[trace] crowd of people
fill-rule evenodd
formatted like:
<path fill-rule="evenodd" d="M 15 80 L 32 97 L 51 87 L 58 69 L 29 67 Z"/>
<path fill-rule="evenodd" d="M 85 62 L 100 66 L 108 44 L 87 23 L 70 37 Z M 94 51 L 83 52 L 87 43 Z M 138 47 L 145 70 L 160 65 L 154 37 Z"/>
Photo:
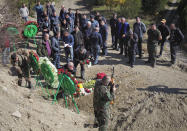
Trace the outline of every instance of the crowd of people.
<path fill-rule="evenodd" d="M 108 24 L 105 17 L 98 12 L 94 15 L 90 15 L 90 16 L 80 13 L 78 8 L 74 14 L 71 8 L 67 9 L 62 5 L 58 16 L 54 6 L 48 0 L 45 7 L 38 2 L 34 9 L 37 16 L 37 22 L 39 26 L 39 31 L 42 32 L 42 43 L 37 44 L 37 54 L 41 57 L 48 57 L 57 69 L 64 68 L 76 76 L 76 70 L 79 63 L 81 67 L 81 78 L 85 80 L 85 64 L 89 58 L 93 65 L 99 64 L 98 60 L 100 55 L 107 56 L 108 54 L 107 46 L 108 36 L 108 26 L 111 26 L 112 49 L 120 52 L 119 55 L 124 55 L 124 57 L 128 57 L 128 62 L 132 68 L 134 67 L 137 54 L 141 60 L 143 58 L 142 45 L 145 33 L 147 32 L 148 38 L 147 42 L 148 58 L 147 64 L 149 64 L 154 68 L 156 64 L 156 59 L 162 56 L 165 42 L 168 40 L 170 44 L 171 60 L 171 64 L 175 64 L 176 60 L 176 52 L 178 47 L 184 38 L 184 36 L 180 30 L 173 22 L 169 27 L 166 25 L 167 21 L 162 19 L 158 28 L 154 23 L 150 25 L 148 30 L 146 29 L 146 25 L 142 22 L 140 17 L 136 17 L 136 21 L 131 28 L 129 23 L 126 21 L 125 17 L 119 17 L 114 13 Z M 108 116 L 109 118 L 108 110 L 110 101 L 114 98 L 115 85 L 110 84 L 112 78 L 105 76 L 102 80 L 96 83 L 94 94 L 94 112 L 101 130 L 106 130 L 108 123 Z M 28 84 L 28 88 L 32 87 L 30 79 L 29 59 L 29 55 L 28 51 L 22 51 L 24 52 L 14 53 L 11 57 L 12 61 L 10 62 L 15 66 L 17 66 L 18 72 L 18 85 L 22 85 L 22 77 L 26 77 Z M 23 20 L 26 22 L 28 21 L 29 11 L 24 3 L 19 12 Z M 5 60 L 6 52 L 10 52 L 10 42 L 6 36 L 5 39 L 5 47 L 3 53 L 3 64 L 8 62 Z M 62 66 L 60 65 L 61 59 L 62 46 L 64 46 L 65 57 L 67 65 Z M 160 51 L 157 56 L 157 48 L 160 44 Z"/>
<path fill-rule="evenodd" d="M 150 63 L 153 68 L 156 64 L 156 58 L 161 57 L 166 40 L 169 40 L 170 44 L 171 56 L 171 63 L 175 65 L 176 59 L 176 48 L 182 41 L 184 37 L 182 33 L 179 28 L 176 28 L 175 24 L 171 24 L 169 28 L 166 24 L 166 20 L 164 19 L 161 20 L 161 24 L 157 28 L 156 24 L 151 24 L 148 30 L 146 29 L 146 25 L 141 21 L 140 17 L 136 17 L 136 21 L 131 29 L 129 24 L 124 17 L 118 17 L 117 14 L 113 14 L 113 16 L 107 25 L 107 19 L 98 12 L 94 15 L 90 15 L 88 19 L 88 16 L 80 13 L 78 8 L 74 14 L 71 8 L 67 10 L 62 4 L 60 12 L 58 16 L 54 6 L 51 2 L 47 2 L 45 7 L 38 2 L 34 9 L 37 15 L 37 22 L 39 25 L 39 29 L 43 35 L 43 40 L 42 44 L 38 46 L 38 54 L 41 56 L 47 56 L 53 58 L 53 63 L 57 68 L 61 68 L 60 63 L 60 46 L 63 45 L 64 47 L 66 62 L 68 63 L 70 62 L 77 63 L 78 59 L 76 54 L 81 50 L 85 50 L 86 54 L 89 54 L 83 59 L 91 58 L 93 65 L 98 64 L 98 59 L 100 55 L 108 56 L 107 55 L 108 24 L 111 28 L 112 48 L 115 50 L 120 51 L 119 54 L 129 58 L 128 62 L 132 68 L 134 67 L 136 56 L 137 54 L 141 60 L 142 58 L 142 47 L 143 37 L 146 31 L 148 35 L 147 48 L 149 56 L 146 63 Z M 25 5 L 23 3 L 23 7 L 19 11 L 23 13 L 22 18 L 27 21 L 29 17 L 25 16 L 29 14 L 29 13 Z M 160 45 L 160 52 L 158 56 L 156 51 L 158 45 Z M 51 30 L 53 32 L 53 36 L 49 35 Z"/>

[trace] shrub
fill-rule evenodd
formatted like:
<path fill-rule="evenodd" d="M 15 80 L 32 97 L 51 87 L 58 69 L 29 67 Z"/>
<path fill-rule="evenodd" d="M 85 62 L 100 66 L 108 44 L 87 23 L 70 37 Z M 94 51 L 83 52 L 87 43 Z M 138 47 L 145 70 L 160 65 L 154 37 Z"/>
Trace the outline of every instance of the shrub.
<path fill-rule="evenodd" d="M 142 4 L 140 0 L 127 0 L 123 3 L 125 4 L 121 4 L 121 9 L 119 13 L 124 16 L 129 18 L 133 18 L 138 15 L 141 10 Z"/>
<path fill-rule="evenodd" d="M 142 8 L 145 13 L 150 14 L 156 14 L 156 13 L 164 10 L 166 5 L 168 1 L 169 0 L 142 0 L 142 7 L 144 8 Z"/>

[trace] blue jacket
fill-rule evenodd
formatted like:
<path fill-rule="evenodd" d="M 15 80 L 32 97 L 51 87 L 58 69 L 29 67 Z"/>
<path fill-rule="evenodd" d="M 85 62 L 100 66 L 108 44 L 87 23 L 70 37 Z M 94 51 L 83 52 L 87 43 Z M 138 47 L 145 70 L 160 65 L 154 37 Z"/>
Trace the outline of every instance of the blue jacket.
<path fill-rule="evenodd" d="M 59 23 L 59 17 L 57 16 L 53 16 L 51 19 L 51 24 L 54 25 L 58 25 Z"/>
<path fill-rule="evenodd" d="M 43 6 L 41 5 L 36 5 L 34 8 L 35 12 L 36 10 L 37 16 L 41 16 L 43 13 Z"/>
<path fill-rule="evenodd" d="M 73 13 L 68 13 L 68 14 L 73 20 L 74 22 L 75 18 L 75 14 Z"/>
<path fill-rule="evenodd" d="M 69 36 L 65 37 L 64 35 L 63 38 L 63 42 L 67 44 L 68 44 L 73 47 L 74 45 L 74 39 L 72 35 L 70 33 Z"/>
<path fill-rule="evenodd" d="M 52 53 L 54 55 L 59 53 L 60 52 L 60 48 L 59 41 L 56 37 L 52 37 L 51 41 Z"/>
<path fill-rule="evenodd" d="M 121 38 L 124 33 L 126 35 L 130 29 L 130 27 L 128 23 L 129 22 L 124 22 L 126 23 L 122 24 L 122 27 L 120 32 L 120 36 Z"/>
<path fill-rule="evenodd" d="M 81 19 L 81 24 L 80 22 L 82 29 L 86 27 L 88 22 L 88 19 Z"/>
<path fill-rule="evenodd" d="M 93 47 L 97 47 L 102 45 L 102 38 L 101 34 L 95 31 L 91 34 L 90 38 L 91 46 Z"/>
<path fill-rule="evenodd" d="M 102 37 L 103 42 L 106 42 L 107 41 L 108 33 L 107 25 L 106 24 L 100 27 L 100 33 Z"/>
<path fill-rule="evenodd" d="M 93 23 L 91 20 L 92 26 L 92 28 L 99 27 L 99 25 L 98 21 L 94 20 Z"/>

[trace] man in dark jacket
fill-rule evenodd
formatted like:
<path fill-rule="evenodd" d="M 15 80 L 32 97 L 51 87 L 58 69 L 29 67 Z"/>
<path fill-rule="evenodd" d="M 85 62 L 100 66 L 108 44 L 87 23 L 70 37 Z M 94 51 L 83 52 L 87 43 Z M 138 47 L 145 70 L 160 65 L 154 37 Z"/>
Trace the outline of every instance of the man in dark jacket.
<path fill-rule="evenodd" d="M 107 43 L 108 31 L 107 26 L 104 21 L 105 20 L 101 20 L 100 26 L 101 24 L 100 29 L 100 33 L 102 37 L 102 46 L 101 44 L 102 48 L 102 53 L 105 57 L 107 54 Z"/>
<path fill-rule="evenodd" d="M 175 64 L 176 60 L 176 55 L 177 47 L 180 46 L 180 45 L 184 38 L 184 36 L 180 29 L 178 28 L 176 28 L 175 24 L 171 24 L 170 27 L 171 33 L 170 31 L 170 36 L 169 40 L 170 44 L 171 60 L 171 63 L 174 64 Z"/>
<path fill-rule="evenodd" d="M 142 20 L 138 17 L 136 19 L 136 22 L 133 26 L 133 32 L 137 34 L 138 36 L 138 52 L 140 60 L 142 57 L 142 45 L 143 35 L 146 31 L 146 27 L 144 23 L 140 21 Z"/>
<path fill-rule="evenodd" d="M 120 33 L 120 54 L 122 55 L 124 52 L 126 57 L 127 57 L 128 51 L 128 44 L 127 46 L 128 43 L 127 34 L 130 29 L 130 27 L 128 23 L 128 21 L 127 23 L 125 18 L 122 18 L 122 27 Z"/>
<path fill-rule="evenodd" d="M 40 24 L 42 20 L 43 8 L 43 7 L 40 3 L 40 1 L 38 1 L 36 6 L 34 8 L 35 12 L 36 10 L 37 18 L 37 23 Z"/>
<path fill-rule="evenodd" d="M 47 1 L 46 8 L 47 14 L 49 18 L 50 21 L 55 11 L 55 9 L 53 5 L 52 5 L 50 1 Z"/>
<path fill-rule="evenodd" d="M 65 55 L 67 63 L 71 61 L 69 60 L 73 61 L 74 53 L 73 53 L 74 39 L 73 37 L 69 32 L 65 31 L 63 37 L 64 48 L 65 46 L 64 50 L 65 48 Z"/>
<path fill-rule="evenodd" d="M 80 27 L 80 23 L 81 23 L 82 16 L 78 9 L 76 9 L 75 18 L 74 24 L 76 27 L 76 25 Z"/>
<path fill-rule="evenodd" d="M 93 29 L 91 25 L 91 23 L 89 20 L 85 29 L 84 27 L 84 32 L 83 30 L 84 35 L 84 39 L 85 47 L 87 51 L 91 52 L 91 44 L 90 37 L 93 31 Z"/>
<path fill-rule="evenodd" d="M 98 64 L 98 60 L 100 51 L 100 46 L 101 46 L 103 42 L 102 41 L 102 37 L 100 33 L 99 32 L 99 27 L 97 27 L 93 30 L 95 31 L 91 34 L 90 39 L 92 52 L 91 53 L 93 54 L 94 60 L 93 64 L 95 65 Z"/>
<path fill-rule="evenodd" d="M 88 22 L 87 16 L 84 14 L 81 19 L 80 24 L 81 28 L 80 28 L 82 32 L 86 27 Z"/>
<path fill-rule="evenodd" d="M 129 62 L 130 65 L 133 69 L 135 62 L 136 56 L 136 52 L 138 40 L 138 36 L 135 32 L 134 34 L 130 29 L 129 33 L 129 37 L 128 35 L 129 39 L 128 48 Z"/>
<path fill-rule="evenodd" d="M 51 43 L 49 39 L 49 34 L 46 33 L 44 36 L 44 40 L 43 40 L 42 44 L 38 44 L 37 49 L 37 54 L 41 57 L 48 57 L 48 59 L 51 55 Z"/>
<path fill-rule="evenodd" d="M 54 66 L 58 69 L 60 68 L 60 47 L 59 42 L 60 34 L 58 31 L 56 35 L 52 37 L 51 41 L 52 45 L 52 50 L 53 62 Z"/>
<path fill-rule="evenodd" d="M 162 44 L 160 46 L 160 53 L 158 57 L 162 56 L 163 48 L 164 48 L 164 44 L 166 41 L 167 37 L 168 37 L 170 32 L 169 29 L 170 28 L 166 25 L 166 21 L 167 20 L 163 19 L 162 18 L 161 25 L 158 26 L 158 30 L 160 31 L 162 36 L 162 40 L 158 42 L 160 43 L 158 44 Z"/>
<path fill-rule="evenodd" d="M 148 61 L 145 63 L 151 63 L 151 66 L 154 68 L 156 64 L 156 57 L 157 49 L 158 41 L 162 39 L 162 37 L 160 31 L 157 29 L 155 24 L 151 24 L 151 26 L 147 33 L 148 35 L 148 41 L 147 46 L 149 57 L 148 56 Z"/>
<path fill-rule="evenodd" d="M 114 16 L 110 19 L 110 21 L 111 32 L 112 42 L 112 46 L 114 49 L 115 45 L 115 40 L 117 25 L 118 21 L 117 18 L 117 14 L 116 13 L 112 15 Z"/>
<path fill-rule="evenodd" d="M 48 17 L 49 16 L 45 17 L 44 21 L 42 23 L 42 27 L 43 35 L 44 37 L 46 33 L 49 34 L 50 30 L 50 21 Z"/>
<path fill-rule="evenodd" d="M 91 14 L 90 19 L 92 26 L 93 30 L 95 27 L 99 27 L 99 25 L 98 21 L 94 19 L 94 15 L 92 15 Z"/>
<path fill-rule="evenodd" d="M 51 24 L 53 32 L 56 37 L 57 33 L 58 32 L 60 31 L 59 26 L 59 18 L 56 14 L 56 12 L 54 12 L 53 17 L 51 19 Z"/>
<path fill-rule="evenodd" d="M 65 18 L 65 16 L 67 13 L 65 8 L 64 5 L 62 5 L 59 16 L 60 21 L 63 21 Z"/>
<path fill-rule="evenodd" d="M 74 38 L 74 52 L 78 47 L 83 46 L 84 46 L 83 39 L 83 35 L 81 31 L 80 31 L 78 26 L 75 26 L 75 30 L 72 34 Z"/>
<path fill-rule="evenodd" d="M 70 34 L 70 24 L 65 20 L 67 19 L 63 19 L 61 22 L 61 38 L 62 38 L 65 31 L 68 31 Z"/>
<path fill-rule="evenodd" d="M 119 16 L 118 20 L 115 34 L 115 43 L 114 50 L 115 48 L 118 52 L 119 49 L 118 44 L 120 40 L 120 33 L 122 26 L 121 18 Z"/>
<path fill-rule="evenodd" d="M 75 50 L 74 59 L 75 73 L 76 71 L 76 69 L 78 65 L 79 63 L 81 67 L 81 78 L 84 79 L 85 79 L 85 69 L 84 65 L 85 65 L 89 55 L 85 48 L 82 46 L 80 47 Z"/>

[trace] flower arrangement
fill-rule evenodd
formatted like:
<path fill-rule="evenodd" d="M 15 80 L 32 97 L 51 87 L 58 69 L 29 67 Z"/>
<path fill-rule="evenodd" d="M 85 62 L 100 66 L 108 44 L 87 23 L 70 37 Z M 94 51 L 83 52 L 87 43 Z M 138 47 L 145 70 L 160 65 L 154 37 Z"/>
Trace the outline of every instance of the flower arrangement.
<path fill-rule="evenodd" d="M 68 72 L 67 68 L 65 71 L 62 67 L 62 69 L 58 69 L 58 74 L 60 75 L 61 74 L 65 74 L 74 82 L 76 89 L 76 93 L 75 94 L 79 93 L 78 94 L 81 92 L 80 91 L 79 82 L 77 80 L 74 76 L 75 75 L 73 75 L 69 72 Z"/>
<path fill-rule="evenodd" d="M 40 57 L 39 60 L 39 65 L 41 72 L 44 77 L 46 82 L 54 88 L 58 88 L 59 83 L 58 76 L 58 72 L 56 68 L 50 61 L 47 57 Z"/>

